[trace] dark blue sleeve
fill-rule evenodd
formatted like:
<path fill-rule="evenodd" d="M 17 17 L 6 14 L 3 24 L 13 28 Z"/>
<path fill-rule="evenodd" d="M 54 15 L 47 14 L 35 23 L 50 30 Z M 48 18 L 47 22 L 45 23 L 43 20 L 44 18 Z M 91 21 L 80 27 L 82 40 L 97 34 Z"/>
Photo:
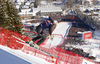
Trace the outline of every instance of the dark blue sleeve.
<path fill-rule="evenodd" d="M 52 32 L 52 25 L 50 23 L 49 28 L 49 33 L 51 36 Z"/>

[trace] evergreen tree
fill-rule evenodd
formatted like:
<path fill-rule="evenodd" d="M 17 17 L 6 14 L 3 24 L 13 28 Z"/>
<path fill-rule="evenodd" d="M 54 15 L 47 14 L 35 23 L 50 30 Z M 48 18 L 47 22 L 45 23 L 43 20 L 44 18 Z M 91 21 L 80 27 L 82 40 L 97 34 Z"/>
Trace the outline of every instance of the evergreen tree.
<path fill-rule="evenodd" d="M 2 25 L 6 22 L 4 22 L 6 17 L 5 10 L 7 7 L 5 5 L 5 0 L 0 0 L 0 26 L 5 27 Z"/>
<path fill-rule="evenodd" d="M 11 30 L 15 32 L 22 33 L 21 31 L 22 27 L 17 27 L 13 25 L 21 25 L 22 23 L 20 20 L 20 18 L 18 14 L 18 10 L 13 6 L 15 5 L 7 0 L 0 0 L 0 10 L 1 8 L 0 13 L 0 26 L 9 30 Z"/>

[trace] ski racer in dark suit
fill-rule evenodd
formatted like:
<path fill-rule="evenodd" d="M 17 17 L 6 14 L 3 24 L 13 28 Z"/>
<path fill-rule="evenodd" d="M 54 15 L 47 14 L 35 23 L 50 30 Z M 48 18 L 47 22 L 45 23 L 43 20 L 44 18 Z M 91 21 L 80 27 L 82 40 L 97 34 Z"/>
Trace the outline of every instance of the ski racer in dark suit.
<path fill-rule="evenodd" d="M 45 20 L 45 21 L 39 24 L 36 28 L 36 32 L 40 34 L 39 36 L 38 34 L 38 36 L 34 38 L 29 42 L 30 46 L 34 46 L 35 48 L 39 49 L 39 45 L 44 42 L 42 41 L 45 41 L 46 37 L 44 34 L 43 30 L 47 28 L 49 29 L 50 39 L 53 39 L 52 32 L 52 27 L 53 25 L 58 23 L 56 20 L 55 22 L 53 21 Z M 35 41 L 37 40 L 40 39 L 35 45 L 34 44 Z"/>

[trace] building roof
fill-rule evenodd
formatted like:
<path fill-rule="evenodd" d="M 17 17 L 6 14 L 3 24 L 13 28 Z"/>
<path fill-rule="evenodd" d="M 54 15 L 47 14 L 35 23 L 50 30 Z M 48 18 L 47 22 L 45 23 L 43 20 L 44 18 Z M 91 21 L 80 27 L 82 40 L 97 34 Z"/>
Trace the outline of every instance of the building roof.
<path fill-rule="evenodd" d="M 29 9 L 21 9 L 21 12 L 17 13 L 20 15 L 27 14 L 32 14 L 33 16 L 37 15 L 35 14 L 39 12 L 39 10 Z"/>
<path fill-rule="evenodd" d="M 37 7 L 39 8 L 33 8 L 33 10 L 40 10 L 42 12 L 62 12 L 62 11 L 61 7 L 50 6 L 46 5 L 48 6 Z"/>

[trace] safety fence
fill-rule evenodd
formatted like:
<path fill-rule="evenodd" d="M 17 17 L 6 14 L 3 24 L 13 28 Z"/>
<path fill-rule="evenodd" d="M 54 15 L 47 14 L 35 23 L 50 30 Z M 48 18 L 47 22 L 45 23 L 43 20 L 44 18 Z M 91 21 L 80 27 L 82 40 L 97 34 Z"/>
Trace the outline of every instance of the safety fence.
<path fill-rule="evenodd" d="M 44 59 L 49 62 L 57 64 L 83 64 L 83 60 L 84 58 L 77 54 L 71 53 L 73 52 L 66 51 L 60 48 L 54 47 L 56 48 L 51 49 L 45 48 L 41 46 L 41 49 L 53 55 L 47 55 L 46 53 L 42 52 L 41 51 L 29 46 L 28 44 L 24 43 L 24 42 L 29 40 L 29 41 L 32 39 L 24 35 L 22 35 L 18 33 L 10 31 L 0 27 L 0 45 L 6 46 L 12 49 L 19 50 L 23 51 L 23 52 L 31 55 L 34 56 Z M 99 64 L 92 61 L 90 61 L 88 58 L 87 60 L 89 61 L 95 64 Z"/>
<path fill-rule="evenodd" d="M 18 33 L 11 31 L 5 29 L 0 27 L 0 44 L 6 46 L 10 47 L 8 48 L 17 49 L 22 49 L 24 45 L 24 42 L 28 40 L 30 40 L 32 39 L 24 35 L 22 35 Z"/>

